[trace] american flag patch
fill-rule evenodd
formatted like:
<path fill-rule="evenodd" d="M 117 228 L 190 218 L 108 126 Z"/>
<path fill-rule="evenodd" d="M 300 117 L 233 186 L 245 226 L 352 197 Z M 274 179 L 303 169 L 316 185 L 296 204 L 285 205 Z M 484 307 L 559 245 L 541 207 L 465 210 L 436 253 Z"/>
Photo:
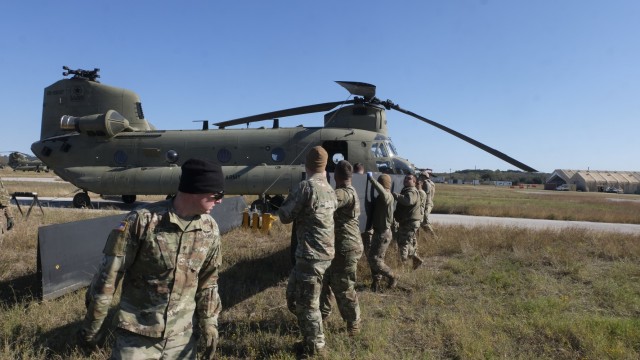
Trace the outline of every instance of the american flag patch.
<path fill-rule="evenodd" d="M 124 232 L 126 228 L 126 222 L 124 221 L 122 221 L 115 230 L 120 232 Z"/>

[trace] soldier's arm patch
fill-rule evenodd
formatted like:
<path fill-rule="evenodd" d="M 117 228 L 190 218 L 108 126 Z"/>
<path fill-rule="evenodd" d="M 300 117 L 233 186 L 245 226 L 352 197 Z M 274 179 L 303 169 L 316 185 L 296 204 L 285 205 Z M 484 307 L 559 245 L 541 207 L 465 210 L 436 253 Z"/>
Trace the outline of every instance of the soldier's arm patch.
<path fill-rule="evenodd" d="M 105 255 L 120 256 L 124 256 L 126 252 L 127 243 L 129 235 L 129 231 L 130 223 L 127 221 L 122 221 L 118 226 L 111 231 L 104 248 L 103 252 Z"/>

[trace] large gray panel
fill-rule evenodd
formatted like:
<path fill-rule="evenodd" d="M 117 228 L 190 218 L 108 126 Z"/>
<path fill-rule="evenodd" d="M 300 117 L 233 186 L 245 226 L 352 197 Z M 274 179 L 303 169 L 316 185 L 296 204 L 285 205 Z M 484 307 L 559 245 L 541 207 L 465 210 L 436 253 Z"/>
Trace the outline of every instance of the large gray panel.
<path fill-rule="evenodd" d="M 359 197 L 361 213 L 359 219 L 359 224 L 361 233 L 365 231 L 366 228 L 370 227 L 369 221 L 372 209 L 372 201 L 377 195 L 376 191 L 367 180 L 366 175 L 360 174 L 353 174 L 352 183 Z M 389 175 L 392 179 L 392 192 L 399 192 L 402 190 L 403 186 L 404 175 Z M 373 173 L 373 178 L 376 180 L 381 173 Z M 335 188 L 335 181 L 332 181 L 332 184 Z"/>

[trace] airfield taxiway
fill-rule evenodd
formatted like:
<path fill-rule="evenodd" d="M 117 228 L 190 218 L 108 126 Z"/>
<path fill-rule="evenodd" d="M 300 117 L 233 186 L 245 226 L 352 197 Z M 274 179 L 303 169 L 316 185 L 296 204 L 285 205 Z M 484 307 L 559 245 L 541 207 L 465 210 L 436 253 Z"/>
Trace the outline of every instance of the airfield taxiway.
<path fill-rule="evenodd" d="M 515 218 L 476 216 L 444 214 L 431 214 L 430 217 L 432 222 L 436 225 L 457 225 L 469 227 L 482 226 L 520 227 L 538 230 L 549 229 L 555 230 L 570 229 L 575 228 L 606 232 L 616 232 L 630 234 L 640 234 L 640 224 L 605 223 L 581 221 L 573 221 Z M 130 204 L 125 204 L 118 200 L 97 198 L 92 200 L 92 208 L 96 210 L 116 210 L 129 211 L 138 206 L 148 203 L 140 201 Z M 72 208 L 72 198 L 46 198 L 39 198 L 40 203 L 43 208 L 51 207 L 56 208 Z M 18 197 L 21 207 L 29 207 L 34 199 L 28 198 Z"/>

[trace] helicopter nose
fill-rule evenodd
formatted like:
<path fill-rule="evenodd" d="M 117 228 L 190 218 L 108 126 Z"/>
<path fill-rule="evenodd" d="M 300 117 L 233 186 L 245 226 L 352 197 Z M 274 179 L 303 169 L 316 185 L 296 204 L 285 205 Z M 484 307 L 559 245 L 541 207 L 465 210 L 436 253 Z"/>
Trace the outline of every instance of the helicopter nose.
<path fill-rule="evenodd" d="M 394 157 L 393 160 L 394 169 L 396 170 L 396 173 L 403 174 L 414 174 L 415 172 L 415 166 L 406 159 L 401 158 L 397 157 Z"/>

